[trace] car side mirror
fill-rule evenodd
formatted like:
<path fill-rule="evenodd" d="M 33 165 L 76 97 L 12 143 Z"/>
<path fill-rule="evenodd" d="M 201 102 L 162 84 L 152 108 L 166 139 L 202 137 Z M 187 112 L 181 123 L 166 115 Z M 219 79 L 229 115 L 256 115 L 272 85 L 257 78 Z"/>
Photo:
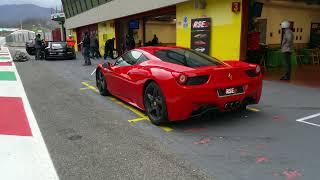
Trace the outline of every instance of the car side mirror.
<path fill-rule="evenodd" d="M 109 62 L 103 64 L 103 68 L 105 68 L 111 70 L 111 68 L 113 65 Z"/>

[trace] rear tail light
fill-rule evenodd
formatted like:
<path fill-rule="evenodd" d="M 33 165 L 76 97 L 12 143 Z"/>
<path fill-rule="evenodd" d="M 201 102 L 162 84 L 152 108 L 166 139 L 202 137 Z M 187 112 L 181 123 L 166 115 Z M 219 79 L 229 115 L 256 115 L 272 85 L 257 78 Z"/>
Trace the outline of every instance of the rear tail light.
<path fill-rule="evenodd" d="M 195 77 L 189 77 L 187 80 L 186 84 L 189 85 L 199 85 L 204 84 L 209 80 L 209 76 L 197 76 Z"/>
<path fill-rule="evenodd" d="M 246 70 L 246 74 L 250 77 L 257 77 L 258 75 L 255 70 L 251 69 L 252 70 Z"/>
<path fill-rule="evenodd" d="M 180 74 L 178 78 L 178 82 L 181 84 L 185 84 L 187 80 L 187 76 L 183 75 L 185 74 Z"/>
<path fill-rule="evenodd" d="M 204 84 L 208 81 L 209 77 L 210 76 L 202 76 L 188 77 L 187 75 L 180 73 L 172 73 L 178 83 L 184 85 L 199 85 Z"/>
<path fill-rule="evenodd" d="M 173 72 L 172 73 L 173 76 L 179 84 L 184 84 L 186 82 L 187 78 L 187 76 L 181 73 Z"/>
<path fill-rule="evenodd" d="M 256 77 L 260 75 L 261 71 L 261 67 L 258 65 L 254 68 L 256 69 L 252 69 L 246 70 L 246 74 L 250 77 Z"/>

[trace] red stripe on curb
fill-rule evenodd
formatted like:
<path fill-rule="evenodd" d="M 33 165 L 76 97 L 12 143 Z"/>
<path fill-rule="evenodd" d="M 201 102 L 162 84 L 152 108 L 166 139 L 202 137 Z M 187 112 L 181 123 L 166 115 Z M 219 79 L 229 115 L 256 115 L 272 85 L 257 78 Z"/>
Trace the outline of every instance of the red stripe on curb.
<path fill-rule="evenodd" d="M 12 66 L 12 62 L 0 62 L 0 66 Z"/>
<path fill-rule="evenodd" d="M 0 134 L 5 135 L 27 136 L 32 136 L 32 134 L 26 114 L 23 104 L 22 99 L 17 97 L 0 97 Z"/>

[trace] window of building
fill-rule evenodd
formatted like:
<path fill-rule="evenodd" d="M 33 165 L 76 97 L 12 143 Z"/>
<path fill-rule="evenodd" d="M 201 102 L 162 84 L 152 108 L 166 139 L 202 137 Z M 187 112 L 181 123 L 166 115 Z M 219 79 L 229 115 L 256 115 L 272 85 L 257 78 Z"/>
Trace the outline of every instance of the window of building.
<path fill-rule="evenodd" d="M 69 13 L 67 9 L 65 9 L 64 12 L 65 12 L 65 16 L 68 18 L 69 17 Z M 65 2 L 65 0 L 60 1 L 62 2 L 63 7 L 67 8 Z"/>
<path fill-rule="evenodd" d="M 74 1 L 69 0 L 69 6 L 72 8 L 73 16 L 77 14 L 77 9 L 74 3 Z"/>
<path fill-rule="evenodd" d="M 67 5 L 69 8 L 70 16 L 74 16 L 76 14 L 76 10 L 74 6 L 73 7 L 73 2 L 70 0 L 66 0 Z"/>
<path fill-rule="evenodd" d="M 80 3 L 83 11 L 89 10 L 88 9 L 86 0 L 80 0 Z"/>
<path fill-rule="evenodd" d="M 62 0 L 62 2 L 65 12 L 67 18 L 69 18 L 76 15 L 88 10 L 92 9 L 93 8 L 108 2 L 113 1 L 111 0 Z"/>
<path fill-rule="evenodd" d="M 88 8 L 87 7 L 88 10 L 92 8 L 93 7 L 92 2 L 92 0 L 85 0 Z"/>
<path fill-rule="evenodd" d="M 92 0 L 92 4 L 94 8 L 95 7 L 99 5 L 99 4 L 98 0 Z"/>
<path fill-rule="evenodd" d="M 73 11 L 71 7 L 69 5 L 67 9 L 67 10 L 69 13 L 69 17 L 72 17 L 73 15 Z"/>
<path fill-rule="evenodd" d="M 81 5 L 79 0 L 76 1 L 76 6 L 78 11 L 77 14 L 79 14 L 83 12 Z"/>

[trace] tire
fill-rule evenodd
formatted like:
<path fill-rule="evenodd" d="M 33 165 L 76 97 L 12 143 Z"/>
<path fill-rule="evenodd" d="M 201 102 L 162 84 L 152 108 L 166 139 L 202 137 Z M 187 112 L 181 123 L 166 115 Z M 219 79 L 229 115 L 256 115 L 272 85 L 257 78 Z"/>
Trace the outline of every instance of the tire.
<path fill-rule="evenodd" d="M 98 88 L 100 95 L 105 96 L 110 95 L 109 91 L 107 89 L 107 84 L 104 76 L 101 70 L 99 69 L 98 68 L 96 75 L 96 85 Z"/>
<path fill-rule="evenodd" d="M 164 124 L 168 122 L 168 115 L 167 108 L 164 95 L 163 94 L 160 88 L 156 83 L 152 82 L 147 85 L 147 86 L 144 91 L 144 98 L 143 96 L 144 101 L 145 111 L 149 118 L 152 123 L 158 126 Z"/>

